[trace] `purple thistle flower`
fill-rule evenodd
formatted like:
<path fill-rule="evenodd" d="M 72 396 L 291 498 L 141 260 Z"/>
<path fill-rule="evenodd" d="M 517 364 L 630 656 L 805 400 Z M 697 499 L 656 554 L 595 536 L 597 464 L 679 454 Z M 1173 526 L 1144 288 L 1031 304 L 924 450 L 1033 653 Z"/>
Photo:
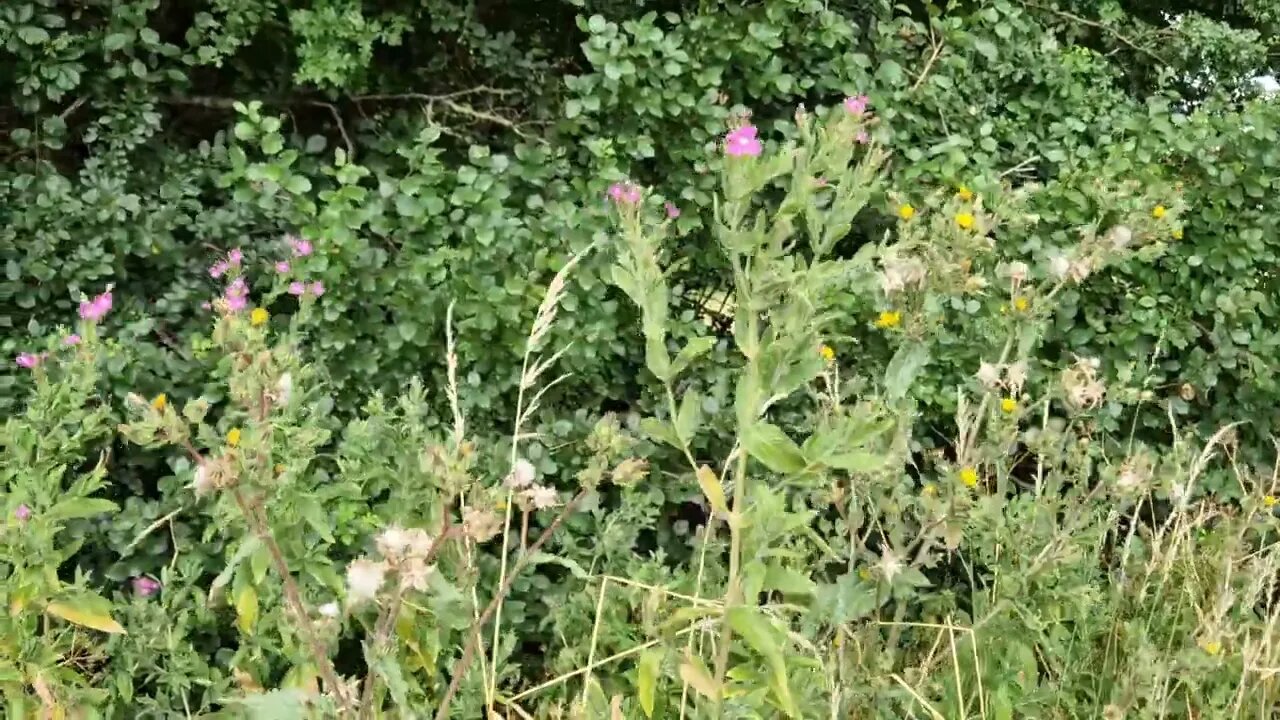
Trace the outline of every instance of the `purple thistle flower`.
<path fill-rule="evenodd" d="M 30 353 L 21 353 L 16 357 L 15 361 L 18 366 L 27 369 L 34 369 L 40 364 L 42 359 L 41 356 Z"/>
<path fill-rule="evenodd" d="M 218 261 L 209 267 L 208 271 L 210 276 L 215 279 L 219 278 L 226 273 L 229 268 L 228 262 L 222 261 Z"/>
<path fill-rule="evenodd" d="M 21 504 L 15 509 L 14 514 L 15 518 L 21 522 L 27 521 L 30 517 L 32 513 L 31 509 L 25 504 Z"/>
<path fill-rule="evenodd" d="M 681 210 L 673 203 L 668 201 L 664 203 L 664 208 L 666 215 L 669 219 L 677 219 L 681 214 Z"/>
<path fill-rule="evenodd" d="M 317 298 L 325 294 L 325 287 L 321 281 L 315 281 L 310 288 L 311 293 Z"/>
<path fill-rule="evenodd" d="M 291 247 L 294 255 L 298 257 L 303 257 L 311 255 L 313 251 L 313 246 L 310 241 L 294 236 L 287 236 L 287 242 Z"/>
<path fill-rule="evenodd" d="M 289 272 L 290 268 L 290 264 L 286 261 L 279 261 L 274 264 L 275 272 L 283 274 Z"/>
<path fill-rule="evenodd" d="M 112 292 L 109 290 L 88 301 L 82 301 L 79 306 L 79 314 L 82 319 L 93 321 L 99 320 L 107 314 L 112 308 Z"/>
<path fill-rule="evenodd" d="M 852 96 L 846 97 L 843 103 L 845 110 L 851 115 L 855 117 L 859 117 L 865 114 L 869 100 L 866 95 Z"/>
<path fill-rule="evenodd" d="M 306 291 L 306 287 L 304 283 L 300 281 L 295 281 L 290 283 L 288 290 L 289 294 L 296 296 L 302 296 Z"/>
<path fill-rule="evenodd" d="M 752 125 L 744 125 L 729 132 L 725 139 L 725 153 L 730 156 L 743 156 L 754 157 L 760 155 L 762 151 L 762 145 L 757 136 L 757 129 Z"/>
<path fill-rule="evenodd" d="M 64 338 L 63 343 L 66 346 L 75 346 L 81 343 L 81 337 L 77 334 L 70 334 Z"/>
<path fill-rule="evenodd" d="M 153 595 L 161 588 L 161 584 L 157 581 L 151 578 L 144 576 L 140 576 L 132 579 L 132 586 L 135 593 L 140 596 L 145 598 Z"/>
<path fill-rule="evenodd" d="M 232 267 L 238 267 L 242 264 L 243 256 L 242 249 L 236 248 L 228 252 L 227 261 Z"/>

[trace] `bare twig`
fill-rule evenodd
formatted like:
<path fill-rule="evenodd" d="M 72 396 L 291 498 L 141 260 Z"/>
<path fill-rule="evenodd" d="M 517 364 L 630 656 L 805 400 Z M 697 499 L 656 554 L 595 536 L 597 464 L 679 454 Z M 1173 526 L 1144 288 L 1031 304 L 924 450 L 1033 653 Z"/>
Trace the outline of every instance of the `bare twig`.
<path fill-rule="evenodd" d="M 1160 63 L 1165 63 L 1164 59 L 1148 49 L 1139 45 L 1118 31 L 1106 24 L 1092 20 L 1055 8 L 1044 6 L 1028 0 L 1018 0 L 1023 6 L 1046 12 L 1091 27 L 1101 30 L 1112 36 L 1116 39 L 1134 50 L 1147 55 Z"/>
<path fill-rule="evenodd" d="M 435 715 L 435 720 L 443 720 L 448 717 L 448 710 L 475 655 L 481 638 L 481 630 L 491 617 L 512 586 L 514 579 L 564 521 L 588 491 L 584 489 L 578 492 L 564 507 L 560 513 L 519 559 L 483 612 L 470 629 L 468 641 L 460 658 L 453 668 L 451 681 Z"/>
<path fill-rule="evenodd" d="M 911 89 L 913 91 L 919 89 L 927 77 L 929 72 L 936 61 L 945 45 L 945 41 L 938 40 L 935 35 L 932 26 L 930 29 L 930 42 L 933 49 L 932 53 Z"/>

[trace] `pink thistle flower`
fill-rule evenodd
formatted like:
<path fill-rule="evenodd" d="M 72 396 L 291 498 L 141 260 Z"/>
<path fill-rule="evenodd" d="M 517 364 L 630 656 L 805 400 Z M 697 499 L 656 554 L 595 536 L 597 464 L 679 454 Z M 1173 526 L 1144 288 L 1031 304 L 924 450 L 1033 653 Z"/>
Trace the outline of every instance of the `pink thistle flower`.
<path fill-rule="evenodd" d="M 107 314 L 112 308 L 112 292 L 109 290 L 88 301 L 82 301 L 79 306 L 79 314 L 82 319 L 93 321 L 99 320 Z"/>
<path fill-rule="evenodd" d="M 244 310 L 247 306 L 247 299 L 240 296 L 226 296 L 224 300 L 228 312 L 235 313 Z"/>
<path fill-rule="evenodd" d="M 325 288 L 322 282 L 318 281 L 315 281 L 310 288 L 311 293 L 316 297 L 322 296 L 325 292 Z"/>
<path fill-rule="evenodd" d="M 625 192 L 625 186 L 620 183 L 612 183 L 607 192 L 607 196 L 616 202 L 622 202 Z"/>
<path fill-rule="evenodd" d="M 208 271 L 210 276 L 215 279 L 219 278 L 226 273 L 229 268 L 228 262 L 222 261 L 218 261 L 209 267 Z"/>
<path fill-rule="evenodd" d="M 851 115 L 855 117 L 859 117 L 865 114 L 869 100 L 866 95 L 852 96 L 846 97 L 843 103 L 845 110 Z"/>
<path fill-rule="evenodd" d="M 248 286 L 244 278 L 240 277 L 235 279 L 226 289 L 224 292 L 223 300 L 229 312 L 239 312 L 247 307 L 247 298 L 249 291 Z"/>
<path fill-rule="evenodd" d="M 33 369 L 40 365 L 42 360 L 41 356 L 30 353 L 22 353 L 16 356 L 15 362 L 18 366 L 27 369 Z"/>
<path fill-rule="evenodd" d="M 291 247 L 294 255 L 298 257 L 303 257 L 311 255 L 313 251 L 313 246 L 310 241 L 294 236 L 287 236 L 287 242 Z"/>
<path fill-rule="evenodd" d="M 81 343 L 81 337 L 77 334 L 71 334 L 64 338 L 63 343 L 66 346 L 75 346 Z"/>
<path fill-rule="evenodd" d="M 638 204 L 642 198 L 641 190 L 636 186 L 630 183 L 615 183 L 609 187 L 608 194 L 609 198 L 619 205 L 626 204 L 631 205 Z"/>
<path fill-rule="evenodd" d="M 279 261 L 274 264 L 275 272 L 283 274 L 289 272 L 290 268 L 290 264 L 286 261 Z"/>
<path fill-rule="evenodd" d="M 288 289 L 289 294 L 297 296 L 303 295 L 306 291 L 306 287 L 304 283 L 299 281 L 290 282 Z"/>
<path fill-rule="evenodd" d="M 677 219 L 681 214 L 681 210 L 673 203 L 668 201 L 664 203 L 664 208 L 666 215 L 669 219 Z"/>
<path fill-rule="evenodd" d="M 238 267 L 241 265 L 243 258 L 243 254 L 240 248 L 235 248 L 228 253 L 227 262 L 233 267 Z"/>
<path fill-rule="evenodd" d="M 135 593 L 140 596 L 145 598 L 153 595 L 161 588 L 161 584 L 157 581 L 151 578 L 143 576 L 132 578 L 132 586 Z"/>
<path fill-rule="evenodd" d="M 725 153 L 729 156 L 743 156 L 754 157 L 760 155 L 762 151 L 762 145 L 757 136 L 757 129 L 752 125 L 745 125 L 729 132 L 725 139 Z"/>
<path fill-rule="evenodd" d="M 15 509 L 14 514 L 17 520 L 24 522 L 30 518 L 32 513 L 31 509 L 25 504 L 21 504 Z"/>

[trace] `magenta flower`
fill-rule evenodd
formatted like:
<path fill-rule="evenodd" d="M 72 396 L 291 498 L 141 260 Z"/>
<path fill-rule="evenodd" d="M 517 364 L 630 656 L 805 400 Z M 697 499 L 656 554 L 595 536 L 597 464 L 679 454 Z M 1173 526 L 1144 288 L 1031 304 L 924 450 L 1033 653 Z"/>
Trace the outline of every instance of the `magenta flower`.
<path fill-rule="evenodd" d="M 846 97 L 843 103 L 845 110 L 851 115 L 855 117 L 859 117 L 865 114 L 869 100 L 866 95 L 852 96 Z"/>
<path fill-rule="evenodd" d="M 14 514 L 16 519 L 22 522 L 28 521 L 32 513 L 31 509 L 25 504 L 21 504 L 15 509 Z"/>
<path fill-rule="evenodd" d="M 286 261 L 279 261 L 274 264 L 275 272 L 283 274 L 288 273 L 290 269 L 290 264 Z"/>
<path fill-rule="evenodd" d="M 313 247 L 310 241 L 294 236 L 287 236 L 286 240 L 291 247 L 295 256 L 302 257 L 311 255 L 313 251 Z"/>
<path fill-rule="evenodd" d="M 236 279 L 225 289 L 223 299 L 228 311 L 233 313 L 242 310 L 247 307 L 247 298 L 249 289 L 245 279 L 241 277 Z"/>
<path fill-rule="evenodd" d="M 630 183 L 615 183 L 608 189 L 608 195 L 616 204 L 628 204 L 632 205 L 637 204 L 641 201 L 642 197 L 640 189 L 636 186 Z"/>
<path fill-rule="evenodd" d="M 93 321 L 99 320 L 107 314 L 112 308 L 112 292 L 109 290 L 88 301 L 82 301 L 79 306 L 79 314 L 82 319 Z"/>
<path fill-rule="evenodd" d="M 132 578 L 132 586 L 135 593 L 144 598 L 154 595 L 161 587 L 159 582 L 151 578 L 143 576 Z"/>
<path fill-rule="evenodd" d="M 730 156 L 747 156 L 752 157 L 760 155 L 762 151 L 762 145 L 757 136 L 757 129 L 752 125 L 745 125 L 729 132 L 725 139 L 725 153 Z"/>
<path fill-rule="evenodd" d="M 210 276 L 215 279 L 219 278 L 226 273 L 229 268 L 228 262 L 222 261 L 218 261 L 209 267 L 208 271 Z"/>
<path fill-rule="evenodd" d="M 16 357 L 15 361 L 18 366 L 27 369 L 35 369 L 41 362 L 42 358 L 38 355 L 30 353 L 21 353 Z"/>
<path fill-rule="evenodd" d="M 242 249 L 236 248 L 228 252 L 227 261 L 232 267 L 239 267 L 243 259 Z"/>
<path fill-rule="evenodd" d="M 613 183 L 608 189 L 607 194 L 609 198 L 616 202 L 621 202 L 625 193 L 625 186 L 621 183 Z"/>
<path fill-rule="evenodd" d="M 681 213 L 680 208 L 670 201 L 664 203 L 664 208 L 666 215 L 669 219 L 675 219 L 679 217 Z"/>
<path fill-rule="evenodd" d="M 306 291 L 306 287 L 304 283 L 299 281 L 290 282 L 288 289 L 289 294 L 297 296 L 303 295 Z"/>
<path fill-rule="evenodd" d="M 321 281 L 315 281 L 310 288 L 311 293 L 317 298 L 325 294 L 325 287 Z"/>
<path fill-rule="evenodd" d="M 77 334 L 71 334 L 64 338 L 63 343 L 66 346 L 74 346 L 78 345 L 81 341 L 81 337 Z"/>

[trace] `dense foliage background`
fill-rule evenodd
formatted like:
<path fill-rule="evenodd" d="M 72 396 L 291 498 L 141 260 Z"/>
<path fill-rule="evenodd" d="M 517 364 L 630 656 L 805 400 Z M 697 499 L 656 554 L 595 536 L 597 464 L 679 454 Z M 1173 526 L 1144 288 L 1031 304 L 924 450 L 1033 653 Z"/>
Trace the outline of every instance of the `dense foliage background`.
<path fill-rule="evenodd" d="M 1159 257 L 1111 268 L 1097 283 L 1059 295 L 1045 365 L 1082 353 L 1097 356 L 1119 399 L 1099 416 L 1099 430 L 1166 444 L 1178 429 L 1208 434 L 1235 420 L 1244 462 L 1268 453 L 1280 402 L 1274 362 L 1280 350 L 1278 255 L 1280 108 L 1253 81 L 1273 69 L 1279 7 L 1265 0 L 1213 4 L 1091 0 L 907 3 L 801 0 L 734 2 L 547 0 L 543 2 L 366 0 L 11 0 L 0 9 L 0 354 L 11 358 L 70 317 L 81 299 L 114 284 L 115 309 L 106 322 L 112 352 L 103 384 L 112 393 L 216 398 L 206 302 L 222 290 L 206 268 L 233 247 L 263 272 L 288 255 L 287 233 L 308 238 L 317 252 L 296 264 L 326 287 L 320 320 L 307 328 L 305 351 L 326 373 L 333 415 L 315 421 L 335 431 L 378 391 L 395 392 L 415 375 L 425 378 L 424 431 L 443 433 L 452 420 L 444 395 L 443 315 L 452 302 L 469 431 L 499 446 L 512 428 L 522 344 L 547 282 L 570 256 L 612 232 L 605 188 L 628 177 L 679 210 L 672 314 L 676 337 L 725 330 L 726 269 L 708 234 L 722 138 L 731 114 L 747 109 L 765 137 L 782 138 L 797 107 L 834 106 L 847 95 L 866 93 L 879 120 L 873 135 L 890 148 L 889 193 L 876 197 L 835 251 L 843 256 L 882 237 L 897 204 L 956 189 L 1039 183 L 1036 233 L 998 233 L 997 252 L 1016 258 L 1070 242 L 1069 229 L 1097 219 L 1096 188 L 1116 180 L 1177 185 L 1183 225 Z M 610 253 L 596 252 L 572 276 L 554 334 L 571 344 L 559 367 L 573 376 L 545 397 L 528 455 L 542 473 L 570 479 L 588 460 L 578 443 L 603 411 L 652 412 L 661 390 L 645 368 L 635 309 L 607 282 Z M 221 571 L 225 548 L 206 537 L 203 519 L 183 513 L 185 460 L 172 454 L 111 443 L 108 495 L 124 508 L 108 525 L 86 522 L 78 563 L 106 587 L 175 563 L 193 578 Z M 634 552 L 687 553 L 696 488 L 657 481 L 648 510 L 659 530 L 641 535 L 576 517 L 559 543 L 561 555 L 620 569 Z M 960 323 L 947 330 L 917 396 L 922 445 L 946 445 L 958 383 L 989 351 L 984 337 Z M 545 609 L 590 615 L 592 598 L 577 598 L 549 572 L 518 582 L 510 615 L 550 642 L 558 631 Z M 863 368 L 884 367 L 894 348 L 865 332 L 876 310 L 851 296 L 836 347 L 842 360 Z M 214 656 L 225 643 L 211 618 L 184 617 L 209 650 L 184 659 L 187 673 L 225 681 Z M 362 543 L 380 498 L 350 499 L 333 519 L 340 545 Z M 0 373 L 0 413 L 16 413 L 31 375 L 8 363 Z M 704 387 L 708 415 L 729 404 L 728 367 Z M 277 318 L 295 312 L 297 300 L 283 295 L 269 308 Z M 143 532 L 174 511 L 166 532 Z M 1225 495 L 1237 492 L 1231 481 L 1210 478 Z M 555 656 L 546 663 L 570 668 L 578 659 Z"/>

